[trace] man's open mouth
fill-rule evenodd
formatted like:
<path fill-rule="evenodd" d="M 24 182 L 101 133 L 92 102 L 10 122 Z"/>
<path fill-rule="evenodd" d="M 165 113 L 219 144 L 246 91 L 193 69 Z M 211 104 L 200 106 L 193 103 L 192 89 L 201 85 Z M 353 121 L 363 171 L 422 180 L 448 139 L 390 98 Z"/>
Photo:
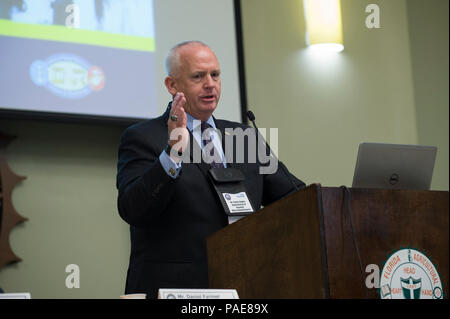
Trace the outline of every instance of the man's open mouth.
<path fill-rule="evenodd" d="M 200 97 L 202 101 L 208 102 L 212 102 L 215 101 L 215 95 L 204 95 L 206 96 L 202 96 Z"/>

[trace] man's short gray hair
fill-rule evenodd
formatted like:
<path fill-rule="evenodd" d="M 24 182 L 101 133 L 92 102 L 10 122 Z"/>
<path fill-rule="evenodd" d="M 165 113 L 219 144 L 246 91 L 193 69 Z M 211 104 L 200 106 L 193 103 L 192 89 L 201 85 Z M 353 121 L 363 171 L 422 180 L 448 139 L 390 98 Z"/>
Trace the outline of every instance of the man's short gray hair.
<path fill-rule="evenodd" d="M 196 40 L 191 40 L 189 41 L 185 41 L 177 44 L 170 49 L 165 59 L 165 64 L 166 72 L 167 76 L 173 76 L 177 73 L 179 65 L 179 49 L 185 45 L 196 44 L 209 48 L 210 48 L 208 45 L 203 42 Z"/>

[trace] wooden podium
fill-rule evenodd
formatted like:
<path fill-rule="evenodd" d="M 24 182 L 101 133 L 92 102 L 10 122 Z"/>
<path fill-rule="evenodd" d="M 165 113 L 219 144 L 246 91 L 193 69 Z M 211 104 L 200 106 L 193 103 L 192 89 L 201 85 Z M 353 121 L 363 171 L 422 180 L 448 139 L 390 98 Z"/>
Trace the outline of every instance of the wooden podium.
<path fill-rule="evenodd" d="M 366 265 L 377 264 L 381 275 L 384 264 L 395 251 L 406 248 L 414 249 L 425 254 L 437 269 L 442 283 L 444 298 L 448 298 L 449 250 L 449 191 L 422 191 L 323 187 L 313 184 L 274 203 L 209 236 L 207 242 L 209 280 L 210 288 L 237 289 L 240 298 L 380 298 L 379 289 L 366 287 Z"/>

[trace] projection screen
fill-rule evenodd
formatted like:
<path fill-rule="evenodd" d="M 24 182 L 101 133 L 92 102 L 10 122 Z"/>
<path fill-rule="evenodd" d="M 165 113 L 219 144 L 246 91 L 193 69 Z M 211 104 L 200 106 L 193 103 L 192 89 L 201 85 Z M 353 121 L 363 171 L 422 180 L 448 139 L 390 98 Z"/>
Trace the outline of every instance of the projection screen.
<path fill-rule="evenodd" d="M 0 116 L 14 113 L 19 116 L 42 115 L 59 118 L 88 118 L 132 121 L 157 117 L 163 112 L 171 98 L 163 83 L 165 77 L 164 60 L 168 50 L 178 42 L 189 40 L 202 40 L 215 51 L 219 59 L 222 73 L 222 95 L 215 116 L 241 122 L 241 106 L 234 4 L 232 0 L 52 0 L 13 0 L 0 2 Z"/>

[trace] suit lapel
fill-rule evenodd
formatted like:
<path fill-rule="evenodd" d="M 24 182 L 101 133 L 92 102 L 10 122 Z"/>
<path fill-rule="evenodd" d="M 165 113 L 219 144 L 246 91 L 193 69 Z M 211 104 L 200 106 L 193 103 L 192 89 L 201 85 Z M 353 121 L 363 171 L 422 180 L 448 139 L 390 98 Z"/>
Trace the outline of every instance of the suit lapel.
<path fill-rule="evenodd" d="M 226 132 L 225 122 L 223 121 L 217 120 L 214 118 L 215 123 L 217 128 L 220 132 L 222 148 L 223 151 L 226 159 L 227 168 L 236 167 L 237 169 L 236 161 L 235 163 L 236 154 L 235 156 L 236 148 L 236 143 L 232 143 L 233 150 L 232 154 L 234 156 L 230 156 L 229 152 L 226 151 L 226 140 L 227 138 L 231 138 L 231 136 L 228 137 L 229 132 Z M 233 128 L 229 128 L 227 129 L 231 129 Z"/>
<path fill-rule="evenodd" d="M 213 117 L 214 123 L 215 121 L 216 129 L 221 133 L 219 133 L 221 141 L 222 149 L 226 159 L 227 165 L 227 167 L 231 167 L 227 163 L 231 162 L 227 156 L 226 152 L 225 151 L 225 128 L 223 127 L 223 123 L 220 121 L 219 121 Z"/>
<path fill-rule="evenodd" d="M 189 136 L 190 158 L 190 162 L 195 164 L 205 175 L 207 175 L 210 168 L 208 164 L 203 161 L 202 156 L 202 151 L 201 147 L 198 143 L 194 137 L 192 132 L 190 130 L 189 132 Z"/>

